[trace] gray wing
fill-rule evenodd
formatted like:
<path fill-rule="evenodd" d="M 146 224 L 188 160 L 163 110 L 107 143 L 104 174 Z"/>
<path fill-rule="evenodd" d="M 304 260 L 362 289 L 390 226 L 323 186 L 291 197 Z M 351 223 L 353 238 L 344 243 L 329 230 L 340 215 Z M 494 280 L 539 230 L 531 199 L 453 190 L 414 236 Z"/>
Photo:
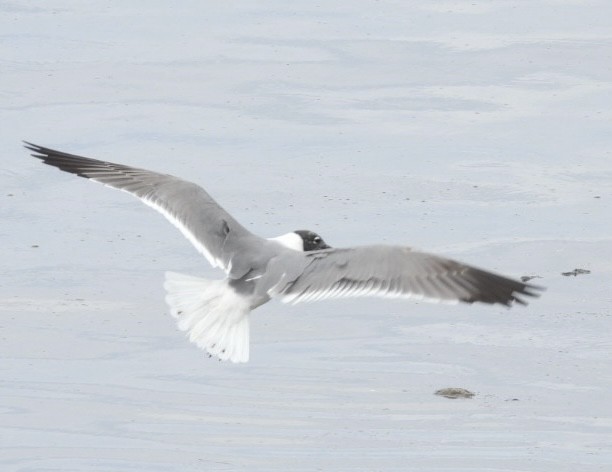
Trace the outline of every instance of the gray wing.
<path fill-rule="evenodd" d="M 435 301 L 500 304 L 509 306 L 514 302 L 526 304 L 521 296 L 537 296 L 538 287 L 505 277 L 448 259 L 402 247 L 388 246 L 366 246 L 355 248 L 322 250 L 303 254 L 299 257 L 293 254 L 280 256 L 272 262 L 275 272 L 281 275 L 278 282 L 267 291 L 272 296 L 280 297 L 282 301 L 294 303 L 331 298 L 369 296 L 415 298 Z"/>
<path fill-rule="evenodd" d="M 197 185 L 172 176 L 132 167 L 70 154 L 39 146 L 26 142 L 24 146 L 35 153 L 31 156 L 41 159 L 44 163 L 77 175 L 132 194 L 149 206 L 160 212 L 181 231 L 200 253 L 204 255 L 213 267 L 219 267 L 236 277 L 241 277 L 243 270 L 248 272 L 248 263 L 240 264 L 240 257 L 234 258 L 246 243 L 253 245 L 264 241 L 251 233 L 242 226 L 228 213 L 203 189 Z"/>

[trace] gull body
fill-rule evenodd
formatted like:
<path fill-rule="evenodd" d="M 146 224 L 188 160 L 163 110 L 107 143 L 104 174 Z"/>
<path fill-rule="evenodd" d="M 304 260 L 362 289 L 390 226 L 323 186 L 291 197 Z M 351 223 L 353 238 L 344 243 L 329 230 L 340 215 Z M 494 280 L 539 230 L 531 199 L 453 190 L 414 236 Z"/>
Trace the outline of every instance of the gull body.
<path fill-rule="evenodd" d="M 297 230 L 268 240 L 253 234 L 241 225 L 202 188 L 194 183 L 169 175 L 66 153 L 29 143 L 24 143 L 33 156 L 54 167 L 129 193 L 161 213 L 179 229 L 212 266 L 220 268 L 226 275 L 225 279 L 211 280 L 170 272 L 166 273 L 166 300 L 179 328 L 187 333 L 189 339 L 212 356 L 235 362 L 246 362 L 249 358 L 249 313 L 272 299 L 293 303 L 333 298 L 368 296 L 414 298 L 437 302 L 478 302 L 510 306 L 514 303 L 526 304 L 522 297 L 537 296 L 538 287 L 452 260 L 403 246 L 376 245 L 347 248 L 332 248 L 317 234 L 308 230 Z"/>

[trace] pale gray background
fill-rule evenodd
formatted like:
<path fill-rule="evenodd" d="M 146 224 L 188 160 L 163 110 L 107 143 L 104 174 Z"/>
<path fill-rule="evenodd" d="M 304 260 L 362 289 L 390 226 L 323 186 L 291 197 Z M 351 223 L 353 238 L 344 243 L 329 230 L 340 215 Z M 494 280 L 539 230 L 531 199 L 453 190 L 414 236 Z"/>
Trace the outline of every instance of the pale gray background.
<path fill-rule="evenodd" d="M 0 470 L 5 471 L 488 471 L 612 471 L 612 293 L 612 3 L 608 1 L 180 1 L 57 1 L 0 1 L 0 244 L 3 253 L 0 280 Z M 220 278 L 170 224 L 129 196 L 43 166 L 19 147 L 21 139 L 78 153 L 172 173 L 199 182 L 244 224 L 265 237 L 305 227 L 318 231 L 334 246 L 387 241 L 435 251 L 514 276 L 538 274 L 549 292 L 528 307 L 448 306 L 384 300 L 340 301 L 290 307 L 273 302 L 252 313 L 252 362 L 239 366 L 213 361 L 187 342 L 166 313 L 161 285 L 165 269 Z M 477 392 L 473 400 L 447 400 L 432 393 L 452 385 Z M 559 274 L 579 266 L 592 274 L 569 279 Z"/>

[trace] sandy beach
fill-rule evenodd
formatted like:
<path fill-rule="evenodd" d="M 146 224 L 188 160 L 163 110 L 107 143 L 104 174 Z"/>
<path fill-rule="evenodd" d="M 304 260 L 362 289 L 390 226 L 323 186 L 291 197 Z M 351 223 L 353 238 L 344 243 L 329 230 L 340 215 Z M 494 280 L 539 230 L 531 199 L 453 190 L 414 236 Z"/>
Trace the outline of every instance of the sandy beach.
<path fill-rule="evenodd" d="M 612 4 L 604 1 L 448 1 L 210 2 L 78 1 L 24 2 L 0 1 L 0 205 L 2 261 L 0 276 L 0 469 L 7 472 L 128 471 L 166 472 L 233 471 L 606 472 L 612 470 L 612 73 Z M 527 306 L 443 305 L 380 299 L 341 300 L 291 306 L 272 302 L 252 312 L 251 361 L 244 366 L 215 361 L 189 343 L 168 314 L 162 284 L 165 270 L 213 278 L 222 278 L 164 218 L 126 194 L 57 171 L 28 156 L 21 139 L 78 154 L 173 174 L 199 183 L 250 230 L 266 238 L 304 227 L 316 231 L 333 247 L 378 243 L 400 244 L 434 252 L 513 277 L 530 276 L 548 291 Z M 433 393 L 447 387 L 467 388 L 473 398 L 448 399 Z M 578 268 L 591 272 L 562 276 Z"/>

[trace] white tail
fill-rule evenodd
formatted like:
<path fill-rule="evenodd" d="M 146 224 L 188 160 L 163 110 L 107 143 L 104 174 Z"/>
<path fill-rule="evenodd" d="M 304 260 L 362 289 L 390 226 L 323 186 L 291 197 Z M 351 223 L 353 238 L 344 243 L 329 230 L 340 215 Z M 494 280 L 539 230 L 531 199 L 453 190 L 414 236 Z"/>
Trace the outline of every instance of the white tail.
<path fill-rule="evenodd" d="M 171 313 L 178 321 L 178 326 L 180 330 L 188 332 L 189 340 L 208 352 L 222 360 L 230 360 L 234 362 L 247 362 L 249 358 L 249 316 L 250 308 L 248 299 L 239 295 L 231 288 L 226 280 L 209 280 L 172 272 L 167 272 L 164 287 L 167 292 L 166 301 L 170 307 Z"/>

